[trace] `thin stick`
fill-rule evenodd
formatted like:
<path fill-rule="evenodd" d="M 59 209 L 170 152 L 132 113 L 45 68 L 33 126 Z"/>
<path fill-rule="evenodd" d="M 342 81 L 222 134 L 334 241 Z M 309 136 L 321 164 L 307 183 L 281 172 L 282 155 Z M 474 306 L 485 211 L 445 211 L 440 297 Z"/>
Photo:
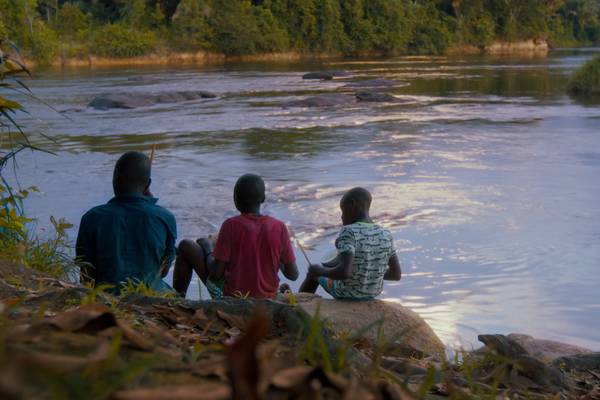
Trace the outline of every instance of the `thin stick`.
<path fill-rule="evenodd" d="M 151 149 L 150 160 L 151 164 L 153 163 L 155 156 L 156 144 L 153 144 Z"/>
<path fill-rule="evenodd" d="M 290 227 L 289 230 L 289 231 L 292 237 L 296 242 L 296 243 L 299 248 L 305 259 L 309 265 L 313 265 L 312 264 L 304 248 L 299 240 L 296 236 L 294 232 Z"/>

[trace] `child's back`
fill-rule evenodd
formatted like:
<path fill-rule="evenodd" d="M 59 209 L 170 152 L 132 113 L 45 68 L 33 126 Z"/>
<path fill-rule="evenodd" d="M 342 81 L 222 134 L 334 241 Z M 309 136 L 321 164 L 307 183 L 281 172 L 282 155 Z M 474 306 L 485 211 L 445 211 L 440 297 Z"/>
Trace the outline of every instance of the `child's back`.
<path fill-rule="evenodd" d="M 279 284 L 278 272 L 281 264 L 288 264 L 294 262 L 295 258 L 286 227 L 284 223 L 269 216 L 249 214 L 242 214 L 225 221 L 222 225 L 214 252 L 215 259 L 227 263 L 224 275 L 224 296 L 247 296 L 255 298 L 275 298 Z"/>
<path fill-rule="evenodd" d="M 305 280 L 301 286 L 300 291 L 314 293 L 319 285 L 334 298 L 364 300 L 373 299 L 383 291 L 383 280 L 401 280 L 400 264 L 394 249 L 393 240 L 391 233 L 371 221 L 369 211 L 372 199 L 371 195 L 366 189 L 357 187 L 352 189 L 345 193 L 340 202 L 343 226 L 336 240 L 337 255 L 336 262 L 310 266 Z"/>
<path fill-rule="evenodd" d="M 384 277 L 390 259 L 395 253 L 392 234 L 375 223 L 361 222 L 355 222 L 342 228 L 336 242 L 336 247 L 339 253 L 350 252 L 354 254 L 352 277 L 348 279 L 337 282 L 335 293 L 336 297 L 343 298 L 365 298 L 374 297 L 382 293 Z"/>

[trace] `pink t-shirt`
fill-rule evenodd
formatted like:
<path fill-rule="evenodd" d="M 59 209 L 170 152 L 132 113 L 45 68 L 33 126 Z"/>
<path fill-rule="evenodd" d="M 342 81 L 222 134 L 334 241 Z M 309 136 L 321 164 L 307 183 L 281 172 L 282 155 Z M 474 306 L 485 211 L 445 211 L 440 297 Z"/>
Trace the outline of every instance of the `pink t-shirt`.
<path fill-rule="evenodd" d="M 272 217 L 243 214 L 238 216 L 227 219 L 221 227 L 213 254 L 216 260 L 228 263 L 225 273 L 224 295 L 229 296 L 243 295 L 253 298 L 275 298 L 279 284 L 278 272 L 280 264 L 287 264 L 295 261 L 295 257 L 287 229 L 284 223 Z"/>

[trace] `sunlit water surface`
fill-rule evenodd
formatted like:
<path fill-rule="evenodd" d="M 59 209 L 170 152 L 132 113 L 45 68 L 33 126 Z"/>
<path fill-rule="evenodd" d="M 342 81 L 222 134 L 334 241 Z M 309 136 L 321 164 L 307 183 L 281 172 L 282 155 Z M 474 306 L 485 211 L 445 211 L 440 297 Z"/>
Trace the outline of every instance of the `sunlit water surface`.
<path fill-rule="evenodd" d="M 43 193 L 28 202 L 28 211 L 39 218 L 39 227 L 46 228 L 49 215 L 62 216 L 76 223 L 86 210 L 111 198 L 112 167 L 121 152 L 134 149 L 148 152 L 156 144 L 152 189 L 162 203 L 177 217 L 180 238 L 194 238 L 212 233 L 224 218 L 234 214 L 231 189 L 238 175 L 251 171 L 263 175 L 269 188 L 265 212 L 288 222 L 316 262 L 330 252 L 341 221 L 337 202 L 345 189 L 361 184 L 374 192 L 373 217 L 394 234 L 403 269 L 402 281 L 386 285 L 381 298 L 399 302 L 422 314 L 449 346 L 476 347 L 476 334 L 520 332 L 600 348 L 600 187 L 600 106 L 575 101 L 564 94 L 565 82 L 572 70 L 594 54 L 594 50 L 553 52 L 548 58 L 499 58 L 407 59 L 325 62 L 321 64 L 252 64 L 169 69 L 150 68 L 44 71 L 28 82 L 37 96 L 64 113 L 58 113 L 41 104 L 29 103 L 32 117 L 20 120 L 30 130 L 54 137 L 56 156 L 39 153 L 23 155 L 19 160 L 18 177 L 22 186 L 37 185 Z M 399 86 L 388 91 L 403 101 L 397 104 L 354 104 L 323 108 L 282 107 L 282 103 L 323 92 L 352 92 L 344 84 L 369 77 L 399 80 Z M 219 98 L 127 110 L 96 111 L 85 107 L 96 94 L 126 92 L 145 93 L 193 89 L 215 91 Z M 343 69 L 354 73 L 351 77 L 322 82 L 301 80 L 303 72 L 322 69 Z M 187 297 L 198 298 L 198 283 L 193 283 Z M 299 263 L 304 270 L 307 266 L 298 252 Z"/>

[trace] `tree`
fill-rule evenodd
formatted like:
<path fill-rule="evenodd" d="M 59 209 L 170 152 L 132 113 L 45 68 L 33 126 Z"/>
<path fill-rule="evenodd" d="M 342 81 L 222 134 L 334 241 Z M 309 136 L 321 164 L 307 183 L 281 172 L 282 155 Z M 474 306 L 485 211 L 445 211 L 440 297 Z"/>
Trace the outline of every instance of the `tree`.
<path fill-rule="evenodd" d="M 172 46 L 177 49 L 182 50 L 193 50 L 210 49 L 213 38 L 213 33 L 212 29 L 208 23 L 208 20 L 211 14 L 211 9 L 208 3 L 204 0 L 182 0 L 179 4 L 175 13 L 172 18 L 171 29 L 170 33 Z"/>

